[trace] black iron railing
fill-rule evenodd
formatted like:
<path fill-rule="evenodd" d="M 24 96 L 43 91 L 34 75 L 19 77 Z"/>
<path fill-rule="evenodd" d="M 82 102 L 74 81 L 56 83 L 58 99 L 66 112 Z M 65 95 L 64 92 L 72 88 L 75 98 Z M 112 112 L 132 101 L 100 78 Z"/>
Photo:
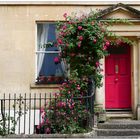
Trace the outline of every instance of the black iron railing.
<path fill-rule="evenodd" d="M 43 94 L 39 93 L 41 94 L 27 94 L 21 94 L 17 96 L 16 94 L 8 94 L 4 94 L 3 98 L 0 99 L 1 104 L 1 108 L 0 115 L 1 113 L 0 120 L 0 135 L 13 134 L 29 134 L 40 133 L 38 132 L 37 131 L 37 126 L 41 123 L 42 119 L 40 108 L 41 110 L 42 106 L 46 108 L 47 110 L 48 106 L 46 103 L 46 102 L 50 104 L 54 102 L 51 101 L 55 101 L 54 105 L 55 104 L 57 100 L 57 97 L 50 93 L 49 94 L 47 93 Z M 94 82 L 92 78 L 89 78 L 88 87 L 88 94 L 87 96 L 79 97 L 73 97 L 73 100 L 84 100 L 84 103 L 87 110 L 88 111 L 90 112 L 89 116 L 87 118 L 87 124 L 85 124 L 89 127 L 91 127 L 95 124 L 93 124 L 94 120 L 94 102 L 95 90 L 95 86 Z M 66 99 L 66 103 L 67 105 L 67 101 Z M 56 114 L 56 118 L 57 120 L 57 116 Z"/>

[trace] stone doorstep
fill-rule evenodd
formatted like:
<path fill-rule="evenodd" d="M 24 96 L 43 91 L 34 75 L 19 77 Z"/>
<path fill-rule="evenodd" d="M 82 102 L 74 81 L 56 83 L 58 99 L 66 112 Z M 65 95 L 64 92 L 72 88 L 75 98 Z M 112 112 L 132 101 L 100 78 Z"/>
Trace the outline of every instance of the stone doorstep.
<path fill-rule="evenodd" d="M 97 135 L 98 136 L 140 136 L 140 130 L 138 129 L 98 129 L 97 131 L 96 129 Z"/>
<path fill-rule="evenodd" d="M 110 120 L 110 121 L 103 123 L 98 123 L 98 129 L 140 129 L 140 121 L 134 120 Z"/>
<path fill-rule="evenodd" d="M 125 112 L 127 113 L 123 112 L 107 112 L 106 114 L 106 118 L 109 119 L 127 119 L 131 120 L 133 118 L 133 114 L 130 112 Z"/>
<path fill-rule="evenodd" d="M 125 124 L 102 124 L 104 125 L 98 124 L 98 129 L 140 129 L 140 125 L 130 124 L 129 125 Z"/>
<path fill-rule="evenodd" d="M 104 123 L 101 124 L 128 124 L 126 125 L 131 124 L 139 124 L 140 126 L 140 120 L 129 120 L 125 119 L 127 120 L 123 119 L 125 120 L 121 119 L 122 120 L 118 119 L 115 119 L 107 121 Z"/>

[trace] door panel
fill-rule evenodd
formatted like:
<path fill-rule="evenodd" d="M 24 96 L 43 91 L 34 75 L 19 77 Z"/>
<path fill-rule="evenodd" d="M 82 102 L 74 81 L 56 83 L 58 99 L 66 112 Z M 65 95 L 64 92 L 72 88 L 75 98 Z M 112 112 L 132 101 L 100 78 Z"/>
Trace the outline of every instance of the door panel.
<path fill-rule="evenodd" d="M 130 85 L 126 84 L 118 84 L 118 107 L 125 108 L 131 108 L 131 95 L 130 92 L 131 94 L 130 89 Z"/>
<path fill-rule="evenodd" d="M 114 52 L 107 57 L 106 56 L 105 63 L 105 89 L 106 109 L 116 109 L 131 108 L 131 82 L 130 73 L 131 75 L 130 68 L 130 47 L 128 47 L 124 49 L 128 49 L 126 51 L 120 51 L 122 49 L 120 47 L 116 55 L 115 52 Z M 119 51 L 122 52 L 126 52 L 123 54 L 119 54 Z"/>
<path fill-rule="evenodd" d="M 120 75 L 127 75 L 127 67 L 128 69 L 127 62 L 127 57 L 125 58 L 120 58 L 119 61 L 119 69 Z"/>
<path fill-rule="evenodd" d="M 116 85 L 114 84 L 108 83 L 108 85 L 106 89 L 107 92 L 108 90 L 108 93 L 106 97 L 107 103 L 107 107 L 110 108 L 114 107 L 116 105 L 116 101 L 118 101 L 113 99 L 116 99 L 116 94 L 113 93 L 115 92 L 113 92 L 115 88 Z"/>
<path fill-rule="evenodd" d="M 115 64 L 114 58 L 110 57 L 110 58 L 106 60 L 106 66 L 107 64 L 106 70 L 106 74 L 111 76 L 112 74 L 114 77 L 114 68 L 113 67 Z M 112 67 L 112 69 L 109 68 Z"/>

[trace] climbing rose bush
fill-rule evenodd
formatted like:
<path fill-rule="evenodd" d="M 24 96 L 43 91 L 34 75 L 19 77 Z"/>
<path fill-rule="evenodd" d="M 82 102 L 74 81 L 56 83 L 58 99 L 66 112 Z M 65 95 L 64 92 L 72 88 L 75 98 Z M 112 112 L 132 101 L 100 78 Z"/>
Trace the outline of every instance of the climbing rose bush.
<path fill-rule="evenodd" d="M 48 133 L 46 134 L 55 133 L 75 133 L 86 132 L 87 130 L 86 126 L 87 122 L 87 118 L 91 115 L 87 107 L 89 107 L 89 102 L 81 98 L 76 101 L 75 97 L 83 97 L 87 95 L 87 77 L 93 75 L 93 77 L 97 87 L 101 86 L 102 73 L 101 75 L 102 70 L 100 62 L 100 59 L 108 55 L 108 47 L 113 46 L 119 46 L 124 42 L 130 43 L 131 41 L 125 38 L 115 36 L 113 33 L 108 30 L 110 23 L 102 21 L 98 18 L 99 14 L 96 12 L 91 12 L 88 14 L 77 17 L 76 15 L 68 16 L 67 13 L 64 14 L 65 22 L 59 22 L 57 28 L 58 35 L 57 38 L 57 47 L 61 48 L 62 52 L 59 57 L 54 58 L 54 63 L 57 64 L 61 62 L 61 58 L 65 58 L 67 64 L 70 64 L 71 77 L 68 77 L 68 81 L 63 83 L 60 88 L 60 93 L 53 95 L 56 97 L 50 102 L 49 102 L 48 106 L 41 109 L 42 121 L 38 126 L 38 129 L 42 131 L 42 133 Z M 108 37 L 117 38 L 118 42 L 108 40 Z M 73 73 L 77 74 L 73 76 Z"/>
<path fill-rule="evenodd" d="M 114 41 L 112 41 L 108 40 L 109 37 L 116 38 L 122 41 L 130 43 L 128 39 L 121 37 L 115 37 L 117 36 L 108 30 L 108 29 L 112 24 L 115 21 L 113 20 L 109 22 L 102 21 L 99 17 L 99 12 L 96 12 L 92 11 L 88 14 L 84 14 L 80 16 L 76 16 L 76 14 L 74 14 L 70 16 L 66 13 L 63 15 L 65 20 L 65 22 L 59 22 L 57 27 L 58 31 L 58 35 L 57 40 L 58 46 L 61 47 L 62 51 L 60 57 L 65 58 L 68 64 L 70 64 L 70 71 L 77 70 L 79 78 L 80 77 L 92 75 L 93 75 L 97 87 L 101 86 L 102 73 L 101 75 L 102 70 L 103 71 L 101 67 L 100 61 L 103 57 L 108 55 L 108 51 L 107 50 L 109 46 L 113 44 L 118 44 Z M 118 22 L 124 22 L 122 21 L 118 20 L 120 21 Z"/>
<path fill-rule="evenodd" d="M 85 80 L 81 82 L 81 80 L 77 78 L 70 78 L 68 81 L 63 83 L 60 88 L 60 93 L 55 93 L 54 96 L 55 100 L 54 98 L 51 102 L 50 101 L 47 107 L 45 107 L 41 108 L 41 114 L 42 120 L 40 124 L 39 124 L 37 128 L 40 129 L 40 133 L 44 133 L 48 134 L 53 133 L 77 133 L 86 132 L 90 129 L 87 126 L 87 118 L 89 117 L 90 113 L 88 108 L 89 106 L 89 102 L 84 99 L 81 98 L 77 99 L 77 97 L 83 97 L 87 95 L 87 81 Z"/>

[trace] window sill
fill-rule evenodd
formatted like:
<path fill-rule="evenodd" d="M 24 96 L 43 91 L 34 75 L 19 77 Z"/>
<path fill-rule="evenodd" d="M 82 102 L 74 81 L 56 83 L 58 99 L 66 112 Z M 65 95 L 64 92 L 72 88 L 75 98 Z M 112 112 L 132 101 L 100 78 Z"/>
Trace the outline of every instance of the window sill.
<path fill-rule="evenodd" d="M 37 84 L 33 83 L 29 85 L 31 86 L 30 87 L 31 89 L 36 88 L 46 88 L 50 89 L 50 88 L 54 89 L 58 89 L 60 86 L 60 84 Z"/>

